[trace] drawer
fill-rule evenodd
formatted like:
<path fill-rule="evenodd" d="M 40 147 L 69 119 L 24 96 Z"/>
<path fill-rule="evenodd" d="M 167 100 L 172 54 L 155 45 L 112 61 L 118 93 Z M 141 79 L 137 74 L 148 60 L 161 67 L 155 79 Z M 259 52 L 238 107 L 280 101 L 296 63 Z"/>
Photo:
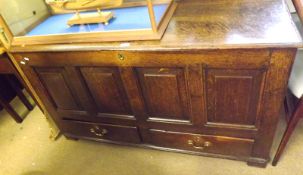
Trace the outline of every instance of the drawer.
<path fill-rule="evenodd" d="M 64 129 L 65 133 L 72 134 L 72 135 L 85 137 L 92 138 L 109 140 L 133 143 L 140 143 L 141 141 L 140 136 L 139 138 L 138 130 L 136 127 L 126 126 L 115 125 L 103 124 L 99 124 L 86 122 L 70 121 L 65 121 L 64 124 Z"/>
<path fill-rule="evenodd" d="M 198 152 L 212 153 L 217 154 L 228 155 L 240 157 L 246 157 L 250 155 L 254 141 L 255 140 L 249 139 L 235 138 L 231 137 L 217 136 L 204 135 L 184 133 L 164 131 L 162 130 L 153 130 L 153 129 L 149 131 L 150 137 L 148 141 L 151 144 L 162 147 L 173 148 Z"/>

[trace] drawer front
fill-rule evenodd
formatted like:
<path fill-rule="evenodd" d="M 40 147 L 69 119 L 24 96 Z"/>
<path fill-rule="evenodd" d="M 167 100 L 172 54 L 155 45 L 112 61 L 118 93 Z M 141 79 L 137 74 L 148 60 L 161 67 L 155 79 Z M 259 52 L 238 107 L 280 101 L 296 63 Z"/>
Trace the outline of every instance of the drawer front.
<path fill-rule="evenodd" d="M 230 137 L 216 136 L 203 135 L 195 134 L 182 133 L 159 130 L 149 130 L 150 137 L 148 141 L 151 144 L 162 147 L 173 148 L 192 151 L 218 154 L 235 156 L 240 157 L 246 157 L 250 155 L 254 141 L 250 139 L 243 139 Z"/>
<path fill-rule="evenodd" d="M 136 127 L 124 126 L 116 125 L 100 124 L 84 122 L 69 121 L 65 121 L 64 124 L 64 129 L 65 133 L 72 134 L 72 135 L 85 137 L 92 138 L 109 140 L 133 143 L 140 143 L 141 141 Z"/>

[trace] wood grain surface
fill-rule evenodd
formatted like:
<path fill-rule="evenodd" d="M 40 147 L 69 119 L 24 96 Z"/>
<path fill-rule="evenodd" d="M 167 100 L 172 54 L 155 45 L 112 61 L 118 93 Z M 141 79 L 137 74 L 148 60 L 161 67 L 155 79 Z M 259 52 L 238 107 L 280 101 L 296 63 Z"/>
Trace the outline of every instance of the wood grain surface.
<path fill-rule="evenodd" d="M 127 42 L 121 45 L 121 42 L 114 42 L 71 44 L 41 45 L 27 46 L 25 42 L 23 46 L 15 46 L 10 50 L 14 52 L 19 51 L 61 51 L 100 50 L 169 50 L 192 49 L 205 49 L 228 48 L 251 48 L 274 47 L 302 47 L 302 40 L 292 20 L 286 5 L 283 0 L 235 0 L 231 1 L 221 0 L 184 0 L 178 2 L 178 6 L 161 40 L 157 41 L 137 41 Z"/>
<path fill-rule="evenodd" d="M 69 137 L 124 143 L 129 142 L 165 150 L 177 150 L 185 152 L 229 158 L 246 161 L 251 165 L 264 167 L 270 159 L 269 155 L 287 85 L 290 72 L 297 49 L 302 43 L 284 3 L 279 0 L 245 0 L 233 1 L 215 0 L 209 1 L 188 0 L 181 1 L 167 30 L 161 41 L 131 42 L 129 47 L 122 47 L 117 43 L 76 44 L 13 47 L 14 62 L 18 64 L 36 91 L 48 112 L 63 133 Z M 104 129 L 108 130 L 110 134 L 102 136 Z"/>

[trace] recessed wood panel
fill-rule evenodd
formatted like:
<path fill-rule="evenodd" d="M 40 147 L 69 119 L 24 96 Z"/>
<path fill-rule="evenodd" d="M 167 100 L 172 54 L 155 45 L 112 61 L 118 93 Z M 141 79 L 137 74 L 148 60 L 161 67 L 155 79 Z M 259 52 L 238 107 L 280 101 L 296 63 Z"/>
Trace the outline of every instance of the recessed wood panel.
<path fill-rule="evenodd" d="M 62 68 L 37 68 L 35 69 L 44 86 L 47 90 L 51 98 L 57 109 L 64 110 L 78 110 L 79 108 L 78 104 L 77 104 L 66 78 L 64 74 L 64 69 Z"/>
<path fill-rule="evenodd" d="M 188 101 L 187 88 L 184 69 L 180 68 L 138 68 L 137 71 L 139 75 L 141 90 L 142 88 L 146 108 L 149 118 L 162 119 L 187 120 L 190 120 L 189 117 Z"/>
<path fill-rule="evenodd" d="M 128 100 L 119 72 L 118 68 L 109 68 L 93 67 L 95 68 L 90 67 L 81 68 L 81 71 L 87 84 L 87 85 L 100 113 L 124 114 L 132 114 Z"/>
<path fill-rule="evenodd" d="M 260 70 L 235 70 L 213 69 L 208 69 L 206 72 L 207 80 L 206 84 L 207 96 L 207 121 L 212 123 L 219 124 L 228 124 L 247 125 L 251 125 L 255 126 L 258 122 L 258 102 L 260 98 L 261 94 L 262 83 L 264 75 L 264 71 Z"/>

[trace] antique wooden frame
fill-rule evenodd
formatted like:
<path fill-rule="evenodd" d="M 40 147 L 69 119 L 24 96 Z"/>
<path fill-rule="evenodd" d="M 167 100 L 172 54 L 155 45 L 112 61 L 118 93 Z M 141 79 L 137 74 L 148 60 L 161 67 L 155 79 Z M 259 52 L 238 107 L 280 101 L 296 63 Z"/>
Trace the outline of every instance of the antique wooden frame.
<path fill-rule="evenodd" d="M 65 43 L 79 43 L 96 42 L 119 41 L 146 40 L 159 40 L 162 36 L 177 6 L 174 0 L 168 1 L 161 1 L 164 2 L 170 2 L 160 21 L 157 26 L 154 13 L 152 0 L 146 0 L 151 24 L 151 29 L 122 30 L 113 31 L 95 32 L 83 33 L 61 34 L 57 34 L 33 36 L 13 36 L 12 32 L 9 29 L 2 17 L 0 17 L 0 26 L 3 26 L 4 30 L 2 39 L 4 38 L 8 38 L 10 45 L 16 45 L 14 46 L 20 45 L 24 46 L 25 45 L 46 44 Z"/>

